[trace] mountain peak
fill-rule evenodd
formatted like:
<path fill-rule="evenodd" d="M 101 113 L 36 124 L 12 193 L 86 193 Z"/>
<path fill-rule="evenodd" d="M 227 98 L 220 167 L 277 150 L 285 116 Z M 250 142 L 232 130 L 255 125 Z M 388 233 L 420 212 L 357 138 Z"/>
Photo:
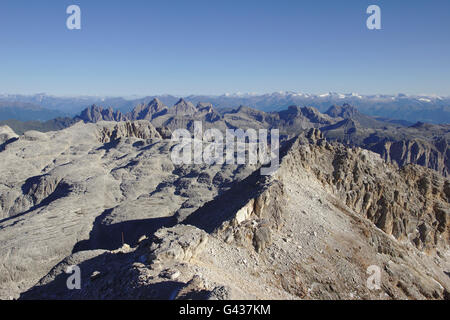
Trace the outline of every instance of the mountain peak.
<path fill-rule="evenodd" d="M 166 108 L 167 108 L 162 102 L 162 101 L 157 98 L 154 98 L 148 105 L 148 106 L 152 112 L 159 112 Z"/>
<path fill-rule="evenodd" d="M 197 108 L 190 102 L 183 99 L 184 98 L 179 98 L 181 99 L 169 110 L 170 113 L 178 115 L 187 114 L 193 114 L 197 112 Z"/>
<path fill-rule="evenodd" d="M 135 107 L 131 113 L 131 119 L 138 120 L 151 120 L 155 114 L 159 113 L 168 108 L 157 98 L 153 98 L 147 105 L 143 104 L 139 104 L 139 105 Z"/>
<path fill-rule="evenodd" d="M 327 111 L 326 114 L 334 118 L 338 117 L 347 118 L 351 118 L 360 114 L 357 108 L 352 106 L 347 103 L 346 103 L 341 106 L 335 105 L 331 106 Z"/>
<path fill-rule="evenodd" d="M 149 103 L 149 105 L 162 104 L 163 104 L 160 99 L 159 99 L 155 97 L 155 98 L 152 99 Z"/>
<path fill-rule="evenodd" d="M 76 120 L 81 120 L 85 122 L 89 122 L 108 121 L 121 121 L 125 120 L 124 115 L 119 111 L 114 111 L 112 107 L 106 109 L 100 106 L 94 104 L 89 107 L 85 109 L 81 112 L 79 116 L 75 117 Z"/>
<path fill-rule="evenodd" d="M 180 98 L 175 105 L 183 104 L 187 104 L 188 103 L 184 98 Z"/>

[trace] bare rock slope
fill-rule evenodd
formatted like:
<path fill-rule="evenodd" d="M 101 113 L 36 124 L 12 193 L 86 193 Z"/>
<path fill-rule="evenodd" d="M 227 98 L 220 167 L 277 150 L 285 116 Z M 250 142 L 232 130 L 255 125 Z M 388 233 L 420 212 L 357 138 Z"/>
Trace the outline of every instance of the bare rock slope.
<path fill-rule="evenodd" d="M 106 174 L 108 203 L 115 203 L 98 216 L 87 242 L 50 269 L 51 260 L 41 267 L 42 278 L 30 290 L 25 286 L 17 290 L 23 299 L 45 298 L 78 299 L 447 299 L 450 291 L 449 181 L 431 170 L 412 165 L 401 169 L 384 161 L 377 154 L 358 148 L 348 148 L 338 143 L 328 143 L 318 130 L 313 129 L 289 141 L 281 149 L 280 169 L 271 177 L 261 176 L 258 170 L 242 172 L 235 182 L 224 187 L 218 186 L 206 197 L 195 200 L 222 179 L 208 179 L 201 174 L 210 170 L 209 177 L 223 175 L 223 168 L 199 168 L 199 174 L 192 173 L 191 167 L 173 168 L 160 176 L 152 174 L 152 188 L 141 191 L 146 175 L 137 177 L 136 160 L 143 162 L 144 148 L 164 150 L 164 142 L 140 142 L 140 150 L 126 156 L 137 144 L 123 141 L 101 154 L 103 168 L 119 172 Z M 104 236 L 114 226 L 134 221 L 137 215 L 140 220 L 132 232 L 138 239 L 125 238 L 125 244 L 118 243 L 110 247 L 101 243 Z M 25 220 L 9 220 L 2 223 L 1 237 L 8 233 L 8 229 L 17 233 L 42 228 L 42 222 L 27 225 Z M 77 264 L 82 270 L 82 290 L 67 290 L 65 268 Z M 8 261 L 2 268 L 16 271 L 17 275 L 37 278 L 38 274 L 21 270 L 26 266 Z M 368 274 L 374 268 L 380 271 L 380 288 L 367 286 Z M 158 218 L 174 216 L 172 223 L 155 227 L 154 217 L 156 212 Z M 157 153 L 147 158 L 147 168 L 160 167 Z M 41 211 L 41 217 L 71 215 L 66 212 L 46 214 Z M 18 254 L 3 247 L 3 257 L 12 257 Z M 92 214 L 84 213 L 92 221 L 99 210 L 92 210 Z M 193 178 L 203 182 L 188 188 Z M 16 248 L 26 247 L 24 236 Z M 18 280 L 3 279 L 3 286 Z M 177 208 L 192 209 L 180 215 Z M 65 252 L 61 251 L 53 255 L 55 260 Z M 49 257 L 49 252 L 41 253 L 40 258 Z M 30 251 L 22 251 L 22 257 L 29 256 Z M 53 242 L 46 241 L 47 248 L 53 247 Z M 11 247 L 11 238 L 3 242 Z"/>
<path fill-rule="evenodd" d="M 162 139 L 160 133 L 147 121 L 117 122 L 79 123 L 62 131 L 45 133 L 30 131 L 8 143 L 0 153 L 1 162 L 0 173 L 0 298 L 15 297 L 32 286 L 68 254 L 88 250 L 105 250 L 116 249 L 124 243 L 135 245 L 141 235 L 151 233 L 161 227 L 173 225 L 176 221 L 176 216 L 189 214 L 237 181 L 255 170 L 244 166 L 220 165 L 174 166 L 170 159 L 171 141 Z"/>

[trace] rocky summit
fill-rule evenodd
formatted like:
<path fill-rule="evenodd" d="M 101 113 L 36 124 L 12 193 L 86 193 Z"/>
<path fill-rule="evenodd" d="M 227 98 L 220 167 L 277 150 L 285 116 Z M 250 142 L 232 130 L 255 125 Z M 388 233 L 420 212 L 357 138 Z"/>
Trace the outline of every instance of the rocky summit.
<path fill-rule="evenodd" d="M 355 109 L 348 112 L 335 108 L 325 115 L 314 109 L 293 107 L 276 114 L 269 114 L 242 107 L 235 111 L 221 114 L 208 104 L 195 106 L 180 100 L 174 112 L 155 101 L 135 111 L 147 119 L 118 121 L 118 113 L 101 110 L 83 114 L 112 117 L 107 121 L 81 121 L 66 129 L 44 133 L 30 130 L 20 136 L 8 127 L 0 127 L 0 299 L 349 299 L 448 299 L 450 295 L 450 181 L 438 171 L 411 163 L 399 165 L 370 150 L 327 138 L 327 133 L 340 129 L 339 122 L 355 117 Z M 208 114 L 209 123 L 221 123 L 226 127 L 258 122 L 261 128 L 271 128 L 276 123 L 285 123 L 285 137 L 280 146 L 280 167 L 272 176 L 261 175 L 259 165 L 213 164 L 177 165 L 172 162 L 171 153 L 175 145 L 168 124 L 174 121 L 189 128 L 189 122 L 197 117 L 205 120 Z M 69 290 L 67 269 L 74 266 L 80 269 L 80 288 Z M 295 135 L 288 132 L 297 126 L 307 126 Z M 160 127 L 155 119 L 166 119 Z M 336 129 L 319 129 L 334 124 Z M 399 130 L 424 130 L 419 127 Z"/>

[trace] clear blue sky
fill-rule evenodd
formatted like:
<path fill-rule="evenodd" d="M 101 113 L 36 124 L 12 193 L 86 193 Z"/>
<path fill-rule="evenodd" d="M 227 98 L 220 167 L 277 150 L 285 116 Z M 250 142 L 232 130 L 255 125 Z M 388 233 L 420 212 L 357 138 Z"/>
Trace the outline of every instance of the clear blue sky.
<path fill-rule="evenodd" d="M 336 92 L 429 94 L 450 95 L 450 0 L 415 1 L 337 0 L 272 0 L 178 0 L 104 0 L 0 0 L 0 93 L 31 93 L 44 92 L 57 95 L 96 94 L 102 95 L 161 94 L 221 94 L 227 92 L 268 92 L 290 90 L 313 93 Z M 382 10 L 382 31 L 369 31 L 366 27 L 366 9 L 371 4 L 378 4 Z M 66 28 L 66 8 L 72 4 L 80 5 L 82 12 L 82 31 L 71 31 Z"/>

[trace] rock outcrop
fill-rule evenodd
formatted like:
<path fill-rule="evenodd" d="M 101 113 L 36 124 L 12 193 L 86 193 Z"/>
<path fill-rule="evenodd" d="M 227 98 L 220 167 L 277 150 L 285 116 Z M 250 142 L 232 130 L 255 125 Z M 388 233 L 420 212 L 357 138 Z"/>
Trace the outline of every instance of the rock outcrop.
<path fill-rule="evenodd" d="M 450 154 L 449 141 L 445 138 L 441 138 L 433 141 L 428 141 L 420 139 L 393 141 L 383 141 L 370 147 L 370 150 L 379 154 L 385 161 L 396 163 L 400 166 L 404 166 L 408 164 L 415 164 L 430 168 L 446 176 L 449 176 L 450 164 Z"/>
<path fill-rule="evenodd" d="M 18 137 L 18 136 L 12 129 L 7 126 L 4 126 L 0 127 L 0 145 L 2 145 L 13 139 L 17 139 Z"/>
<path fill-rule="evenodd" d="M 171 228 L 163 228 L 159 230 L 153 235 L 152 243 L 150 250 L 149 261 L 153 264 L 167 265 L 168 263 L 179 262 L 188 262 L 199 254 L 205 247 L 208 239 L 208 235 L 200 230 L 191 226 L 179 225 Z"/>
<path fill-rule="evenodd" d="M 334 193 L 338 195 L 348 207 L 365 216 L 386 233 L 400 240 L 409 240 L 422 250 L 433 250 L 440 246 L 445 247 L 449 245 L 449 228 L 450 200 L 448 192 L 450 185 L 450 181 L 431 170 L 417 166 L 409 165 L 402 168 L 387 165 L 381 158 L 366 150 L 358 148 L 351 149 L 338 144 L 332 145 L 327 142 L 318 130 L 312 130 L 308 135 L 309 143 L 296 149 L 304 167 L 314 172 L 319 180 L 331 187 Z"/>
<path fill-rule="evenodd" d="M 115 111 L 110 107 L 106 109 L 96 105 L 92 105 L 92 106 L 82 111 L 80 115 L 74 118 L 77 121 L 91 122 L 108 121 L 124 121 L 127 119 L 126 116 L 119 111 Z"/>
<path fill-rule="evenodd" d="M 9 127 L 7 126 L 1 126 L 0 129 L 0 152 L 4 150 L 7 146 L 9 144 L 17 140 L 19 136 Z"/>
<path fill-rule="evenodd" d="M 157 129 L 155 129 L 151 123 L 147 121 L 128 121 L 124 122 L 120 122 L 116 124 L 110 123 L 100 123 L 102 126 L 100 132 L 99 142 L 104 143 L 108 143 L 112 141 L 115 141 L 121 138 L 130 138 L 132 137 L 145 140 L 152 139 L 160 139 L 162 138 Z"/>

